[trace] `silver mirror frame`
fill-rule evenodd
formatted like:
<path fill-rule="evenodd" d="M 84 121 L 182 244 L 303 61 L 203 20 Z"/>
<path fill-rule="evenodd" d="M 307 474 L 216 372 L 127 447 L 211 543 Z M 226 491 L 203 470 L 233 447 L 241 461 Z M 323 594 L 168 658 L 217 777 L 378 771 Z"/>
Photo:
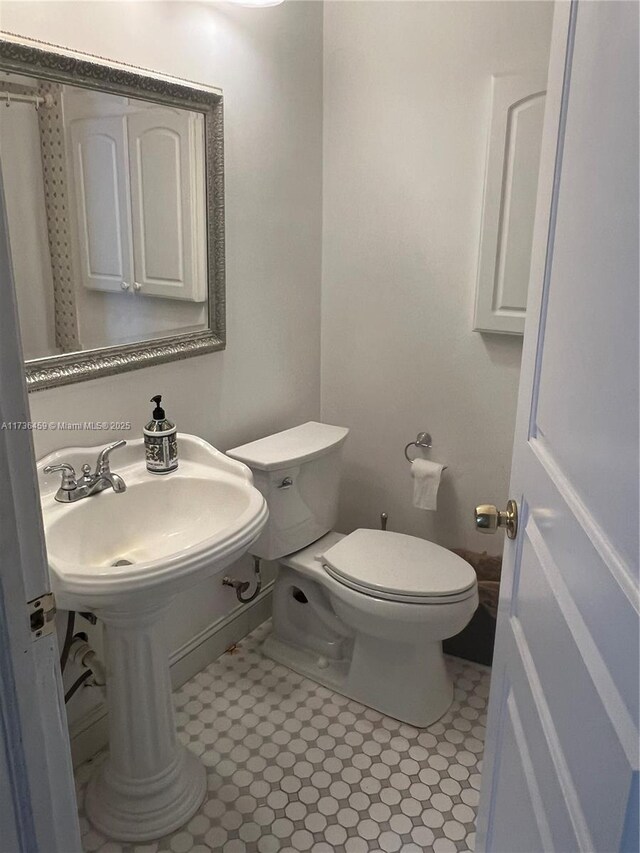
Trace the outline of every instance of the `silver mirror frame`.
<path fill-rule="evenodd" d="M 204 114 L 206 174 L 208 295 L 208 329 L 139 342 L 47 357 L 25 362 L 27 389 L 31 391 L 60 386 L 224 349 L 226 344 L 225 315 L 225 262 L 223 126 L 223 98 L 220 90 L 72 51 L 38 43 L 5 33 L 0 33 L 0 70 L 146 100 L 166 105 L 194 110 Z"/>

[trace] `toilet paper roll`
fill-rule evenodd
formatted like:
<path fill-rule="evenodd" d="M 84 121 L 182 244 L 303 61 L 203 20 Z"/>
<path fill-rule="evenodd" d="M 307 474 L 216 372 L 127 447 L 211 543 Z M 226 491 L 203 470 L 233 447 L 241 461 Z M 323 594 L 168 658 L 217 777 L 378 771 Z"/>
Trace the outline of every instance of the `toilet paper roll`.
<path fill-rule="evenodd" d="M 414 483 L 413 505 L 417 508 L 427 510 L 437 510 L 437 496 L 442 472 L 445 466 L 439 463 L 423 459 L 415 459 L 411 465 L 411 473 Z"/>

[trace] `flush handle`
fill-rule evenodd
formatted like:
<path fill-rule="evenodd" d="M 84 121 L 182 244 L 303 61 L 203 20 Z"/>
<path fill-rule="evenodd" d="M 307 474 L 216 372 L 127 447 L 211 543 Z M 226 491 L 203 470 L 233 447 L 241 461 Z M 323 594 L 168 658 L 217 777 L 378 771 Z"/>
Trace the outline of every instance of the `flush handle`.
<path fill-rule="evenodd" d="M 293 484 L 293 479 L 290 477 L 285 477 L 280 484 L 279 484 L 277 488 L 280 489 L 286 489 L 290 488 Z"/>
<path fill-rule="evenodd" d="M 517 503 L 513 500 L 508 500 L 506 511 L 499 511 L 495 505 L 480 505 L 475 508 L 475 525 L 477 530 L 484 533 L 495 533 L 498 528 L 505 528 L 508 539 L 515 539 L 517 534 L 518 522 Z"/>

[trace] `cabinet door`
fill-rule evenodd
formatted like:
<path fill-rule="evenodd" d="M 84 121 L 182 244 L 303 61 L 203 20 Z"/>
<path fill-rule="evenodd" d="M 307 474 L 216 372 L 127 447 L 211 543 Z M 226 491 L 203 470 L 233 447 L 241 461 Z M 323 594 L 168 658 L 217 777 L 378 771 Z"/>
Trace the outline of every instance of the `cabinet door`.
<path fill-rule="evenodd" d="M 204 116 L 185 110 L 151 109 L 128 115 L 128 138 L 132 207 L 132 227 L 134 258 L 134 287 L 139 295 L 161 297 L 199 302 L 206 300 L 206 245 L 204 167 Z"/>
<path fill-rule="evenodd" d="M 107 291 L 129 290 L 132 282 L 132 269 L 130 231 L 130 206 L 128 186 L 126 134 L 126 124 L 123 116 L 80 119 L 72 122 L 70 131 L 73 184 L 75 200 L 77 248 L 81 279 L 85 287 L 96 290 Z"/>
<path fill-rule="evenodd" d="M 516 334 L 523 334 L 528 286 L 545 99 L 546 75 L 541 72 L 523 75 L 494 76 L 492 82 L 492 113 L 487 153 L 474 330 L 487 331 Z"/>

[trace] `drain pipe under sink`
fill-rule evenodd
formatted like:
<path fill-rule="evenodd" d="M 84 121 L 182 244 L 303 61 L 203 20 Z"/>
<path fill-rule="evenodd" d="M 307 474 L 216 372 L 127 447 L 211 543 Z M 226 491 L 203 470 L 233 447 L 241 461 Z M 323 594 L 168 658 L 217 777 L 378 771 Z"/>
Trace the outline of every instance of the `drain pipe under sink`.
<path fill-rule="evenodd" d="M 92 685 L 99 687 L 104 696 L 106 693 L 105 689 L 106 683 L 106 671 L 104 665 L 93 648 L 89 645 L 88 641 L 77 635 L 73 640 L 70 649 L 69 660 L 86 669 L 91 671 L 92 675 Z"/>

